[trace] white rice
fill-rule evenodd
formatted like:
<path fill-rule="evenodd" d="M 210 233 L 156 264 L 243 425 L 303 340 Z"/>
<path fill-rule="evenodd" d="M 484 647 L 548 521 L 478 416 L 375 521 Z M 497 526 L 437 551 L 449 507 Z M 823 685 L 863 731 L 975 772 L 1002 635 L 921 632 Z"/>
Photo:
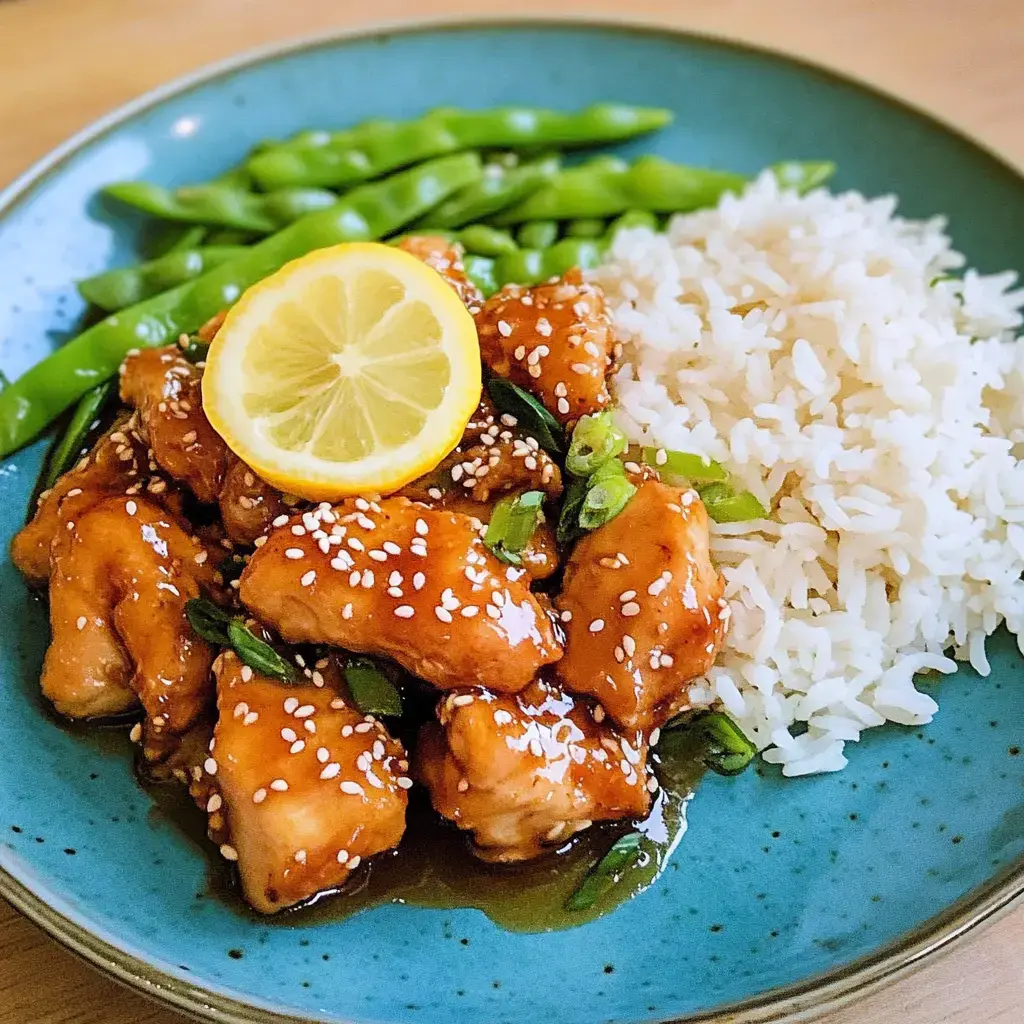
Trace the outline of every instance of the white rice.
<path fill-rule="evenodd" d="M 986 675 L 985 638 L 1004 622 L 1021 644 L 1024 621 L 1024 414 L 1024 340 L 1014 340 L 1024 292 L 1011 293 L 1013 273 L 934 281 L 965 262 L 950 246 L 943 219 L 915 223 L 895 216 L 896 199 L 816 191 L 802 198 L 785 192 L 766 174 L 741 197 L 726 196 L 716 209 L 675 218 L 664 235 L 640 228 L 620 233 L 605 265 L 592 275 L 606 290 L 624 351 L 615 383 L 620 423 L 633 441 L 707 455 L 721 462 L 772 511 L 769 521 L 715 526 L 713 546 L 733 611 L 731 633 L 713 671 L 690 689 L 694 705 L 722 704 L 787 776 L 844 768 L 844 744 L 887 720 L 915 726 L 930 721 L 937 708 L 935 678 L 915 680 L 920 672 L 952 673 L 961 658 Z"/>

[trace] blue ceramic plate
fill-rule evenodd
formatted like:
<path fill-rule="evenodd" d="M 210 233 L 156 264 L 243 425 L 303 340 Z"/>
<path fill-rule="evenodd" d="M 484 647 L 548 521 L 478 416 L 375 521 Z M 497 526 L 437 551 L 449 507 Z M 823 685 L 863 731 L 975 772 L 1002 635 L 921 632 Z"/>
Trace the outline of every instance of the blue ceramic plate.
<path fill-rule="evenodd" d="M 885 978 L 1008 903 L 1024 886 L 1024 757 L 1017 756 L 1024 722 L 1020 655 L 1005 634 L 993 643 L 993 676 L 983 681 L 966 670 L 940 684 L 941 713 L 927 729 L 884 728 L 867 733 L 842 774 L 784 782 L 773 770 L 704 782 L 691 806 L 691 827 L 662 881 L 609 916 L 575 930 L 541 934 L 507 933 L 476 910 L 437 911 L 392 904 L 339 921 L 299 917 L 260 923 L 207 890 L 208 857 L 136 786 L 125 746 L 88 740 L 55 726 L 39 701 L 37 678 L 47 638 L 46 616 L 5 558 L 0 567 L 0 891 L 57 937 L 121 979 L 207 1019 L 423 1022 L 453 1024 L 632 1022 L 701 1017 L 748 1022 L 794 1017 Z M 136 175 L 171 185 L 206 179 L 231 166 L 256 140 L 373 117 L 407 117 L 435 105 L 520 103 L 572 107 L 606 99 L 674 108 L 674 127 L 634 146 L 698 164 L 750 172 L 783 158 L 828 157 L 839 163 L 836 187 L 899 193 L 910 216 L 950 212 L 954 239 L 980 269 L 1024 268 L 1024 183 L 1000 161 L 938 124 L 865 88 L 782 58 L 717 42 L 656 32 L 553 24 L 430 28 L 316 42 L 237 61 L 146 98 L 75 139 L 0 198 L 0 367 L 13 378 L 74 332 L 83 309 L 71 282 L 130 259 L 136 235 L 123 217 L 111 218 L 94 197 L 100 185 Z M 1 550 L 21 523 L 45 446 L 42 441 L 0 467 Z"/>

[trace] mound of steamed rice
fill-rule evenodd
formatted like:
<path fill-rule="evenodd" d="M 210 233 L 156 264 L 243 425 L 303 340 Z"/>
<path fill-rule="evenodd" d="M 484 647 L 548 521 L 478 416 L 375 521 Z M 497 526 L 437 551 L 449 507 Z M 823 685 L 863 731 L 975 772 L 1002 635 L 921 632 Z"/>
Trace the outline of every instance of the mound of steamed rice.
<path fill-rule="evenodd" d="M 619 422 L 633 441 L 707 455 L 721 462 L 772 511 L 767 521 L 715 526 L 713 546 L 733 611 L 730 635 L 713 671 L 690 688 L 693 705 L 721 704 L 787 776 L 837 770 L 845 766 L 844 744 L 888 720 L 912 726 L 928 722 L 936 712 L 937 673 L 953 673 L 960 658 L 987 674 L 985 639 L 1002 623 L 1021 640 L 1024 617 L 1024 469 L 1024 345 L 1013 337 L 1024 293 L 1007 294 L 1015 274 L 947 276 L 965 261 L 952 249 L 941 219 L 915 223 L 895 216 L 896 199 L 817 191 L 802 198 L 780 190 L 766 174 L 741 197 L 727 196 L 716 209 L 675 218 L 663 235 L 641 228 L 620 233 L 605 265 L 592 275 L 606 290 L 624 351 L 615 381 Z"/>

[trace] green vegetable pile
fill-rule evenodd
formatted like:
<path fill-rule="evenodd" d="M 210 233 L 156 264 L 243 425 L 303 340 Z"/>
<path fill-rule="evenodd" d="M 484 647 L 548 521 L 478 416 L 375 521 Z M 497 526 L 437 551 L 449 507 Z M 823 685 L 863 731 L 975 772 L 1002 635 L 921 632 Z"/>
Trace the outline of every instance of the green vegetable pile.
<path fill-rule="evenodd" d="M 595 267 L 619 230 L 636 225 L 656 226 L 662 216 L 710 205 L 748 180 L 745 175 L 678 165 L 649 154 L 630 163 L 607 154 L 567 167 L 568 151 L 624 141 L 666 126 L 672 118 L 668 110 L 601 103 L 574 113 L 512 106 L 487 110 L 438 109 L 411 121 L 374 120 L 340 131 L 308 130 L 286 141 L 258 144 L 243 162 L 211 182 L 175 188 L 139 181 L 115 183 L 103 190 L 108 199 L 157 219 L 160 238 L 143 262 L 79 281 L 81 295 L 106 316 L 0 392 L 0 458 L 28 443 L 76 401 L 84 401 L 76 422 L 94 416 L 100 396 L 91 391 L 112 378 L 128 350 L 171 343 L 235 302 L 243 291 L 287 262 L 314 249 L 344 242 L 394 238 L 401 232 L 440 232 L 465 246 L 467 271 L 487 295 L 509 283 L 533 284 L 575 267 Z M 835 168 L 826 162 L 788 162 L 771 168 L 785 185 L 802 191 L 825 182 Z"/>

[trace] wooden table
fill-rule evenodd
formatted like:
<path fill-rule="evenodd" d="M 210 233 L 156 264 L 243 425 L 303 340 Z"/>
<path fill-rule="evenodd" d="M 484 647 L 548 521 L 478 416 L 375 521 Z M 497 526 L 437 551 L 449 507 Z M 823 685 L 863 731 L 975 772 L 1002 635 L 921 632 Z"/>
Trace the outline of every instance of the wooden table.
<path fill-rule="evenodd" d="M 51 0 L 0 0 L 0 186 L 68 135 L 112 107 L 180 73 L 245 48 L 282 38 L 334 28 L 429 15 L 528 13 L 599 14 L 674 25 L 734 37 L 800 54 L 876 83 L 962 127 L 1024 167 L 1024 4 L 1016 0 L 725 0 L 563 0 L 557 5 L 547 0 L 450 0 L 377 0 L 371 5 L 345 0 Z M 1016 1024 L 1024 1017 L 1024 906 L 906 979 L 828 1020 L 830 1024 Z M 117 987 L 69 955 L 0 900 L 0 1024 L 182 1024 L 182 1018 Z"/>

